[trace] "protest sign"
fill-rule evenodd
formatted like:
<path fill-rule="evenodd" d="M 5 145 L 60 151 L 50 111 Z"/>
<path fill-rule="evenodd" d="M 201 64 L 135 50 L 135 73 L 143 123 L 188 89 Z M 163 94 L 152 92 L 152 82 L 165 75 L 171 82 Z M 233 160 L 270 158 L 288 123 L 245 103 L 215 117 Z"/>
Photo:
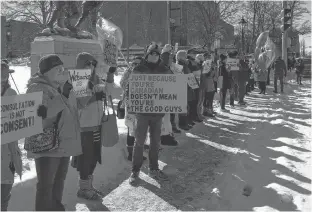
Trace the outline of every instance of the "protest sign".
<path fill-rule="evenodd" d="M 127 108 L 129 112 L 140 113 L 187 113 L 187 75 L 149 74 L 132 74 L 129 79 L 129 103 Z"/>
<path fill-rule="evenodd" d="M 231 72 L 232 71 L 236 71 L 239 70 L 238 63 L 239 65 L 239 59 L 228 58 L 226 64 L 229 68 Z"/>
<path fill-rule="evenodd" d="M 104 61 L 107 65 L 115 67 L 117 67 L 118 51 L 117 46 L 112 42 L 106 39 L 101 42 L 104 42 L 103 49 Z"/>
<path fill-rule="evenodd" d="M 73 86 L 73 91 L 74 91 L 76 96 L 79 97 L 91 96 L 92 95 L 90 90 L 87 89 L 88 83 L 89 78 L 90 80 L 91 73 L 91 69 L 71 69 L 73 70 L 69 70 L 70 78 L 71 81 Z"/>
<path fill-rule="evenodd" d="M 5 96 L 1 97 L 1 145 L 15 141 L 23 138 L 42 133 L 43 132 L 42 125 L 42 118 L 37 115 L 37 110 L 39 105 L 42 104 L 42 98 L 43 92 L 34 92 L 34 93 L 18 95 L 14 96 Z"/>
<path fill-rule="evenodd" d="M 187 73 L 188 79 L 188 85 L 193 89 L 199 88 L 199 87 L 194 74 L 192 73 L 188 74 Z"/>
<path fill-rule="evenodd" d="M 173 72 L 175 74 L 183 74 L 183 66 L 175 63 L 171 63 L 170 68 Z"/>
<path fill-rule="evenodd" d="M 203 72 L 201 73 L 206 74 L 210 72 L 212 60 L 206 60 L 203 65 Z"/>

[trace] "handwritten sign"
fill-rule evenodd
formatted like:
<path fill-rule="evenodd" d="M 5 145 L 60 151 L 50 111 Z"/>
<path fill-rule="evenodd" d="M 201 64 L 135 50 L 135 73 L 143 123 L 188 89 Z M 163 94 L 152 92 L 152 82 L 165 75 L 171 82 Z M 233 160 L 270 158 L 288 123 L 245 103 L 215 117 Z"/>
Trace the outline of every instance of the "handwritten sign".
<path fill-rule="evenodd" d="M 129 112 L 140 113 L 187 113 L 187 75 L 172 75 L 164 74 L 166 75 L 154 74 L 131 74 L 129 81 L 129 103 L 127 108 Z"/>
<path fill-rule="evenodd" d="M 199 87 L 194 74 L 192 73 L 188 74 L 187 73 L 188 80 L 188 84 L 192 89 L 196 89 L 199 88 Z"/>
<path fill-rule="evenodd" d="M 91 96 L 91 93 L 88 88 L 87 90 L 88 82 L 89 78 L 90 80 L 91 73 L 91 69 L 72 69 L 74 70 L 69 70 L 70 78 L 71 81 L 73 86 L 73 91 L 74 91 L 76 96 L 79 97 Z"/>
<path fill-rule="evenodd" d="M 104 41 L 103 39 L 104 45 L 103 44 L 104 48 L 103 53 L 104 55 L 104 61 L 108 66 L 117 67 L 118 51 L 117 46 L 112 42 L 106 39 Z"/>
<path fill-rule="evenodd" d="M 170 66 L 170 68 L 173 72 L 175 74 L 183 74 L 183 66 L 175 63 L 172 63 Z"/>
<path fill-rule="evenodd" d="M 212 60 L 206 60 L 203 64 L 203 74 L 206 74 L 210 72 L 211 68 L 211 66 Z"/>
<path fill-rule="evenodd" d="M 239 59 L 236 59 L 228 58 L 226 64 L 229 68 L 230 70 L 231 71 L 235 71 L 239 70 L 238 63 L 239 65 Z"/>
<path fill-rule="evenodd" d="M 37 110 L 39 105 L 42 104 L 42 100 L 43 92 L 34 92 L 34 93 L 18 95 L 14 96 L 5 96 L 1 97 L 1 145 L 19 140 L 19 139 L 42 133 L 43 132 L 42 123 L 42 118 L 37 115 Z"/>

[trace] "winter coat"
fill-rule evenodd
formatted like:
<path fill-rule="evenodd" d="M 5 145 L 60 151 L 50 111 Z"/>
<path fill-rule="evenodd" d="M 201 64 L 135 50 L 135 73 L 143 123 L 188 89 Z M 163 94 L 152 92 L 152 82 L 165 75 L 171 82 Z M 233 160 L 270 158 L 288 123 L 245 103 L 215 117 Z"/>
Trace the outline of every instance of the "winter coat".
<path fill-rule="evenodd" d="M 133 74 L 171 74 L 171 71 L 163 64 L 162 64 L 160 60 L 159 60 L 157 64 L 153 64 L 149 63 L 145 60 L 143 60 L 138 66 L 134 67 L 133 72 Z M 139 115 L 148 116 L 163 116 L 166 114 L 162 113 L 142 113 Z"/>
<path fill-rule="evenodd" d="M 227 71 L 229 70 L 227 70 L 225 62 L 221 61 L 220 60 L 219 67 L 219 76 L 222 76 L 223 78 L 222 89 L 230 89 L 231 87 L 232 76 L 230 72 Z"/>
<path fill-rule="evenodd" d="M 195 97 L 195 93 L 193 89 L 188 85 L 187 86 L 187 100 L 188 102 L 193 101 Z M 191 73 L 190 69 L 188 67 L 188 62 L 186 61 L 177 61 L 177 65 L 178 64 L 183 66 L 183 70 L 181 71 L 185 74 L 187 74 Z"/>
<path fill-rule="evenodd" d="M 14 182 L 14 174 L 11 170 L 12 164 L 14 167 L 15 171 L 20 177 L 21 179 L 22 175 L 22 167 L 21 152 L 18 146 L 18 141 L 14 141 L 16 142 L 13 142 L 1 145 L 1 184 L 13 184 Z M 12 96 L 17 95 L 16 91 L 9 87 L 8 87 L 3 95 L 4 96 Z"/>
<path fill-rule="evenodd" d="M 101 121 L 103 114 L 103 100 L 96 100 L 96 98 L 95 94 L 92 90 L 88 88 L 89 92 L 92 93 L 92 96 L 82 97 L 77 97 L 77 102 L 79 110 L 79 118 L 81 130 L 82 132 L 98 130 L 101 125 Z M 95 85 L 99 84 L 103 84 L 105 83 L 101 80 L 99 78 L 96 74 L 94 77 L 93 84 Z"/>
<path fill-rule="evenodd" d="M 214 82 L 217 81 L 218 75 L 217 69 L 217 65 L 216 64 L 212 62 L 211 67 L 211 68 L 208 73 L 203 74 L 202 77 L 202 84 L 201 84 L 205 92 L 210 92 L 215 91 Z"/>
<path fill-rule="evenodd" d="M 267 80 L 267 71 L 265 70 L 257 69 L 255 72 L 255 73 L 257 80 L 257 81 L 262 82 L 268 81 Z"/>
<path fill-rule="evenodd" d="M 42 104 L 47 107 L 49 100 L 56 98 L 60 98 L 62 101 L 62 105 L 58 105 L 63 108 L 61 117 L 59 121 L 58 125 L 60 144 L 58 148 L 52 151 L 45 152 L 39 153 L 33 153 L 29 151 L 27 154 L 29 158 L 50 157 L 63 157 L 76 156 L 82 154 L 81 141 L 80 133 L 81 133 L 78 114 L 77 101 L 75 94 L 71 91 L 68 99 L 64 96 L 56 89 L 50 86 L 49 82 L 40 74 L 35 74 L 29 81 L 27 87 L 27 93 L 30 93 L 43 91 L 43 100 Z M 47 118 L 43 120 L 43 128 L 50 128 L 57 117 L 53 118 Z"/>
<path fill-rule="evenodd" d="M 286 69 L 286 65 L 284 61 L 285 60 L 280 59 L 282 58 L 278 58 L 273 62 L 272 67 L 273 72 L 274 70 L 274 76 L 283 76 L 284 74 L 284 72 L 285 74 L 287 70 Z"/>

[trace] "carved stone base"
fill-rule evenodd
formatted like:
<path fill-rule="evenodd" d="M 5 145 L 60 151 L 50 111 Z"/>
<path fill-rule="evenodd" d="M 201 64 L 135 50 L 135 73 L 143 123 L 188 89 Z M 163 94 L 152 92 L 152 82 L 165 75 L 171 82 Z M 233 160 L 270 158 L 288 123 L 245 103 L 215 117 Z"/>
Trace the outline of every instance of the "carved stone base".
<path fill-rule="evenodd" d="M 103 55 L 100 43 L 96 40 L 84 39 L 80 39 L 65 37 L 56 35 L 54 36 L 36 37 L 34 41 L 31 44 L 31 74 L 38 72 L 38 63 L 40 58 L 45 55 L 52 54 L 56 54 L 60 57 L 64 64 L 64 68 L 75 68 L 77 55 L 82 52 L 87 52 L 93 55 L 98 61 L 98 65 L 97 69 L 101 70 L 108 68 L 103 64 L 104 58 L 103 60 Z"/>

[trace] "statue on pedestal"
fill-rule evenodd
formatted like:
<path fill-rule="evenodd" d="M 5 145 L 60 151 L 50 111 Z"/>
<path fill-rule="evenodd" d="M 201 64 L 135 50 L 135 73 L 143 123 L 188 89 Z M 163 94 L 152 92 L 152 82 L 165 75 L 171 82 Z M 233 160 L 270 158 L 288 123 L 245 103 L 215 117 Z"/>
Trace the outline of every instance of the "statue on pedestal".
<path fill-rule="evenodd" d="M 101 1 L 84 1 L 82 4 L 82 13 L 80 17 L 79 16 L 79 11 L 75 1 L 51 1 L 50 4 L 55 4 L 55 9 L 53 10 L 52 17 L 48 24 L 47 23 L 48 28 L 44 29 L 40 35 L 44 36 L 57 35 L 67 36 L 79 38 L 89 39 L 93 39 L 96 35 L 97 10 L 102 6 L 103 2 Z M 90 14 L 91 14 L 92 29 L 91 32 L 81 31 L 80 28 L 81 24 L 87 19 Z M 57 22 L 57 26 L 54 27 L 55 22 Z M 73 22 L 79 18 L 78 21 L 75 23 Z"/>

